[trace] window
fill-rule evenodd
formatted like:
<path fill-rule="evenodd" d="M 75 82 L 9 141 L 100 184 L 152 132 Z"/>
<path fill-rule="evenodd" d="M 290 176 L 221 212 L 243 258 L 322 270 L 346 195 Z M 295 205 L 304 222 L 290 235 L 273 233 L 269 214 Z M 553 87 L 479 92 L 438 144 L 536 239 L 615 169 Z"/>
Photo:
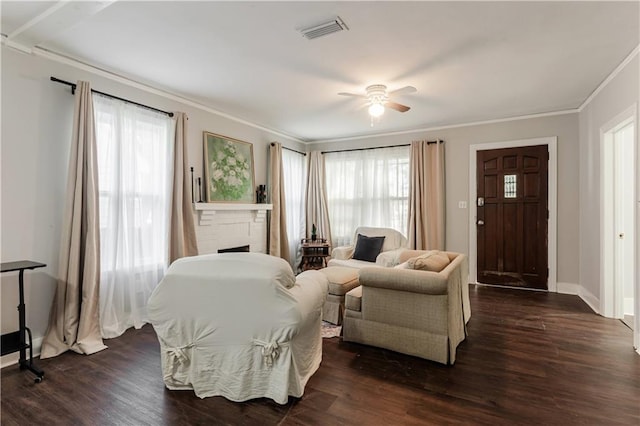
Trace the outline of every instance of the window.
<path fill-rule="evenodd" d="M 306 156 L 290 150 L 282 149 L 282 163 L 284 183 L 286 210 L 287 232 L 289 248 L 289 256 L 294 271 L 296 271 L 301 259 L 300 246 L 300 241 L 305 235 L 306 229 L 305 223 L 306 219 L 305 212 L 305 192 L 307 173 Z"/>
<path fill-rule="evenodd" d="M 387 227 L 395 229 L 406 235 L 407 231 L 409 184 L 409 147 L 397 147 L 329 153 L 325 154 L 325 166 L 327 186 L 327 200 L 332 233 L 332 241 L 334 246 L 344 245 L 352 243 L 353 233 L 358 226 L 366 226 Z"/>
<path fill-rule="evenodd" d="M 517 175 L 512 174 L 510 175 L 504 175 L 504 198 L 517 198 Z"/>
<path fill-rule="evenodd" d="M 100 203 L 101 274 L 100 295 L 100 314 L 102 333 L 105 338 L 116 337 L 132 326 L 138 328 L 147 322 L 146 302 L 166 270 L 168 257 L 168 222 L 170 203 L 169 193 L 172 164 L 172 121 L 168 116 L 118 100 L 94 94 L 94 112 L 96 128 Z"/>

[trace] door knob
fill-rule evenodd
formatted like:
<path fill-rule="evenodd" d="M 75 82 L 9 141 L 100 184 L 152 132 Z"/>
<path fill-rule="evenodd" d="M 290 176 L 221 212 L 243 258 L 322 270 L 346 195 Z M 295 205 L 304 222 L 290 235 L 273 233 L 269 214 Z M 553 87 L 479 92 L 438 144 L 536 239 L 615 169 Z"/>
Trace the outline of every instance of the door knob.
<path fill-rule="evenodd" d="M 484 221 L 482 220 L 478 220 L 477 223 L 477 225 L 481 226 L 484 225 Z"/>
<path fill-rule="evenodd" d="M 624 233 L 620 233 L 619 235 L 619 239 L 624 239 Z"/>

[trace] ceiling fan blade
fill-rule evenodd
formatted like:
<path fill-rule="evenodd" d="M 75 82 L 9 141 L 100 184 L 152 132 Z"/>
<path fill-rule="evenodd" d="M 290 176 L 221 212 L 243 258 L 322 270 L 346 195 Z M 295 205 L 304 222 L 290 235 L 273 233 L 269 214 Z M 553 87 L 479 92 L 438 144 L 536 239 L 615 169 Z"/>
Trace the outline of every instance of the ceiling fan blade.
<path fill-rule="evenodd" d="M 408 94 L 417 92 L 416 88 L 412 86 L 406 86 L 395 90 L 388 93 L 388 95 L 393 95 Z"/>
<path fill-rule="evenodd" d="M 389 101 L 385 103 L 385 107 L 387 107 L 395 110 L 401 112 L 405 112 L 411 109 L 409 108 L 411 107 L 393 102 L 389 102 Z"/>
<path fill-rule="evenodd" d="M 355 97 L 366 98 L 366 96 L 361 94 L 356 94 L 344 92 L 341 92 L 337 95 L 346 96 Z"/>

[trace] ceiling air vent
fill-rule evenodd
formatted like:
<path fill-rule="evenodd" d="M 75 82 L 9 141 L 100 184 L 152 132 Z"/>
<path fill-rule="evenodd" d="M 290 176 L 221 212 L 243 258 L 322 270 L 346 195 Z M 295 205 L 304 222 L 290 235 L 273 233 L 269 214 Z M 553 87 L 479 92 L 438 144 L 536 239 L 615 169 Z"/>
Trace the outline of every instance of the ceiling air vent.
<path fill-rule="evenodd" d="M 339 16 L 337 16 L 331 20 L 315 26 L 301 30 L 302 35 L 309 40 L 324 36 L 332 33 L 340 31 L 349 29 Z"/>

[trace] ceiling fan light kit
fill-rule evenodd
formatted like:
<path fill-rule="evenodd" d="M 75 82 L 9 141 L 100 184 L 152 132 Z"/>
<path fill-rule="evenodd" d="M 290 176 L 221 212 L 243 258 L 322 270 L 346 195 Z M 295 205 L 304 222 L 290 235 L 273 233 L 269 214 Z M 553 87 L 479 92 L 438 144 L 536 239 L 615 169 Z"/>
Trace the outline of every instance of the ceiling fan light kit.
<path fill-rule="evenodd" d="M 383 115 L 385 110 L 385 105 L 388 100 L 386 90 L 386 86 L 382 85 L 371 85 L 366 88 L 367 97 L 369 105 L 368 111 L 371 117 L 377 118 Z M 373 126 L 373 120 L 372 123 Z"/>
<path fill-rule="evenodd" d="M 371 118 L 371 126 L 374 126 L 374 119 L 379 119 L 384 113 L 386 108 L 390 108 L 400 112 L 404 112 L 409 111 L 410 107 L 389 100 L 389 95 L 400 94 L 406 94 L 413 93 L 417 91 L 413 86 L 406 86 L 391 92 L 387 92 L 387 86 L 380 84 L 369 85 L 365 90 L 366 94 L 365 95 L 342 92 L 337 94 L 343 96 L 361 97 L 366 99 L 368 107 L 368 112 Z"/>
<path fill-rule="evenodd" d="M 384 114 L 385 109 L 383 104 L 381 103 L 373 103 L 369 106 L 368 111 L 368 113 L 373 117 L 379 117 Z"/>

